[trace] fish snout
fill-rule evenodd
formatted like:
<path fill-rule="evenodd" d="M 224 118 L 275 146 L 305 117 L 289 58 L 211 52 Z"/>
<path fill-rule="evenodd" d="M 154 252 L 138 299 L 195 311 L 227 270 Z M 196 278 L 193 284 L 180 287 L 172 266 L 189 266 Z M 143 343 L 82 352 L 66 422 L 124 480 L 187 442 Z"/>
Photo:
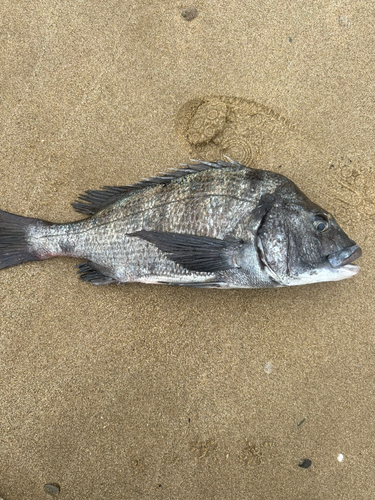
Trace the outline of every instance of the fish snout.
<path fill-rule="evenodd" d="M 362 253 L 361 249 L 358 245 L 354 244 L 354 245 L 345 248 L 328 256 L 328 260 L 330 264 L 333 268 L 338 268 L 350 263 L 361 257 Z"/>

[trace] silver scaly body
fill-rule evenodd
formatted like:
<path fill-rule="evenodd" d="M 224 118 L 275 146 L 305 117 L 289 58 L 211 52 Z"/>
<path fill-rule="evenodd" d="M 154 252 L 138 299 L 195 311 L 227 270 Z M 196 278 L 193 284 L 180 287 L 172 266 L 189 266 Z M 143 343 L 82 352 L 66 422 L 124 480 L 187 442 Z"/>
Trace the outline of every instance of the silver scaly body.
<path fill-rule="evenodd" d="M 41 256 L 66 255 L 88 259 L 97 265 L 103 273 L 114 281 L 122 283 L 138 281 L 146 283 L 203 284 L 225 287 L 242 287 L 255 288 L 276 286 L 259 257 L 255 239 L 259 221 L 252 215 L 263 195 L 274 191 L 281 181 L 274 174 L 251 169 L 233 164 L 220 164 L 226 168 L 209 168 L 178 178 L 167 185 L 159 184 L 141 189 L 105 208 L 92 217 L 74 223 L 30 226 L 28 239 L 31 250 Z M 128 235 L 141 230 L 190 234 L 223 240 L 227 238 L 243 241 L 246 245 L 246 259 L 236 256 L 244 266 L 213 273 L 191 271 L 172 261 L 154 245 L 140 238 Z"/>

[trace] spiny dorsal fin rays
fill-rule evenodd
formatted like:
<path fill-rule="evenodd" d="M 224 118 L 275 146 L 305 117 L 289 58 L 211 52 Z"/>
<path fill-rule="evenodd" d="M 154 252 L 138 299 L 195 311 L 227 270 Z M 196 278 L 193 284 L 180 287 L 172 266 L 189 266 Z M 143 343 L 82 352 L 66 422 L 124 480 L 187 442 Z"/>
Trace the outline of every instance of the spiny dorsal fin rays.
<path fill-rule="evenodd" d="M 230 167 L 236 167 L 242 169 L 248 168 L 236 162 L 226 162 L 219 160 L 215 162 L 200 161 L 196 164 L 190 164 L 185 168 L 173 170 L 167 173 L 163 173 L 154 177 L 144 179 L 137 183 L 125 186 L 105 186 L 99 190 L 89 190 L 79 196 L 77 200 L 72 205 L 77 212 L 87 215 L 93 215 L 97 213 L 107 206 L 121 199 L 130 195 L 136 191 L 158 185 L 162 184 L 166 185 L 180 178 L 203 171 L 211 169 L 218 169 Z M 199 160 L 190 160 L 194 162 Z"/>

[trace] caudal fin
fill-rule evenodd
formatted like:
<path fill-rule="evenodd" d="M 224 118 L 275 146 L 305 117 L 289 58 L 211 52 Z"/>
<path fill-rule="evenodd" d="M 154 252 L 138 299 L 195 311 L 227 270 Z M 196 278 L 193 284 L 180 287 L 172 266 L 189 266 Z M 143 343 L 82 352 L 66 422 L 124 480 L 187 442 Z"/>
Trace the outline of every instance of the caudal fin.
<path fill-rule="evenodd" d="M 27 241 L 27 232 L 29 227 L 37 222 L 37 219 L 20 216 L 5 212 L 0 210 L 0 269 L 14 266 L 27 261 L 39 260 L 38 256 L 32 253 L 32 252 Z"/>

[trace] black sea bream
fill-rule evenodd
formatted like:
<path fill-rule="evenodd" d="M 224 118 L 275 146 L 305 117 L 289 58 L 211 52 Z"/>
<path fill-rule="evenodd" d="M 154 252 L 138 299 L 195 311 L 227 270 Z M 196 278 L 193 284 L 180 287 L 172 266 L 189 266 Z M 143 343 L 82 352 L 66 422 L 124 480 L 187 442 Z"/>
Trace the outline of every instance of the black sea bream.
<path fill-rule="evenodd" d="M 86 191 L 73 205 L 76 211 L 89 216 L 81 221 L 59 224 L 15 215 L 0 211 L 0 268 L 10 267 L 26 261 L 41 260 L 56 256 L 67 256 L 88 259 L 78 266 L 81 279 L 97 285 L 135 282 L 223 288 L 255 288 L 289 286 L 346 279 L 356 274 L 360 267 L 350 264 L 361 255 L 361 249 L 345 233 L 330 214 L 312 202 L 288 178 L 273 172 L 248 168 L 236 162 L 202 162 L 129 186 L 107 187 L 97 191 Z"/>

